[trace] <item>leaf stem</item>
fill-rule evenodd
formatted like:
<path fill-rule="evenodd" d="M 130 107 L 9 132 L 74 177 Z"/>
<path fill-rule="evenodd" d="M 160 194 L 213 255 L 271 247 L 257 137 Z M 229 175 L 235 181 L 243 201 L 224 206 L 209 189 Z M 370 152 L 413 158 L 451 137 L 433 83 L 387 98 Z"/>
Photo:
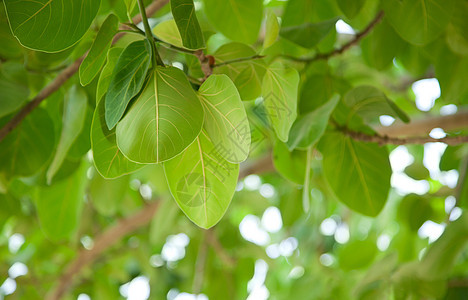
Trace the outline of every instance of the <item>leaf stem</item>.
<path fill-rule="evenodd" d="M 254 55 L 252 56 L 239 58 L 225 61 L 218 64 L 216 64 L 212 67 L 218 67 L 234 63 L 246 61 L 258 59 L 261 59 L 265 57 L 266 56 L 260 55 Z"/>
<path fill-rule="evenodd" d="M 152 57 L 153 67 L 155 67 L 158 65 L 164 66 L 164 64 L 157 50 L 153 35 L 150 27 L 149 24 L 144 5 L 143 0 L 138 0 L 138 4 L 144 27 L 146 36 L 151 46 L 152 50 Z"/>

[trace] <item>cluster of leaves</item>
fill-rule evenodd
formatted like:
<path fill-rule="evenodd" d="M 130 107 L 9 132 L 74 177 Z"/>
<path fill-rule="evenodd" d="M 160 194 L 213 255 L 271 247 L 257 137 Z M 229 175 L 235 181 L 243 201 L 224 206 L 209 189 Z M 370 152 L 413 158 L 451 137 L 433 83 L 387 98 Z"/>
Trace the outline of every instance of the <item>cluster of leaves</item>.
<path fill-rule="evenodd" d="M 56 1 L 3 0 L 0 9 L 0 126 L 7 125 L 35 94 L 47 93 L 59 71 L 79 63 L 78 74 L 57 88 L 0 142 L 0 225 L 3 229 L 0 252 L 11 260 L 28 263 L 33 279 L 18 297 L 39 298 L 49 289 L 50 280 L 38 289 L 33 281 L 60 276 L 61 266 L 71 259 L 84 242 L 119 217 L 130 216 L 147 202 L 162 201 L 148 232 L 136 235 L 125 241 L 133 251 L 113 254 L 79 288 L 98 298 L 117 298 L 118 285 L 139 274 L 146 274 L 154 284 L 163 278 L 165 283 L 153 296 L 162 298 L 172 286 L 190 291 L 189 279 L 198 269 L 193 261 L 202 259 L 205 271 L 202 291 L 215 299 L 224 298 L 227 290 L 236 298 L 245 297 L 256 259 L 264 259 L 277 268 L 265 283 L 277 298 L 350 298 L 372 299 L 392 296 L 399 299 L 452 297 L 467 291 L 465 287 L 447 288 L 447 279 L 467 276 L 464 246 L 468 241 L 468 216 L 464 214 L 446 227 L 443 236 L 431 245 L 416 234 L 426 220 L 442 223 L 451 216 L 444 211 L 444 198 L 455 195 L 457 208 L 468 205 L 466 145 L 447 147 L 440 163 L 440 171 L 458 170 L 460 179 L 456 190 L 429 173 L 423 164 L 424 148 L 421 144 L 408 147 L 415 160 L 405 171 L 408 176 L 431 183 L 427 194 L 402 196 L 392 190 L 389 154 L 395 147 L 354 139 L 349 131 L 375 137 L 380 115 L 387 115 L 406 123 L 419 114 L 407 81 L 436 76 L 442 93 L 433 110 L 451 103 L 460 109 L 468 103 L 468 61 L 468 1 L 445 0 L 326 1 L 310 0 L 255 0 L 213 1 L 173 0 L 148 20 L 144 11 L 145 1 L 82 0 Z M 247 214 L 261 214 L 270 204 L 280 208 L 284 229 L 271 238 L 279 242 L 292 234 L 299 240 L 301 255 L 274 261 L 238 235 L 237 226 Z M 165 236 L 183 231 L 192 238 L 185 260 L 156 272 L 147 262 L 149 257 L 163 248 Z M 275 172 L 266 174 L 260 179 L 275 191 L 269 200 L 243 187 L 243 169 L 266 157 L 272 157 Z M 322 220 L 332 215 L 351 231 L 351 241 L 343 246 L 318 231 Z M 212 238 L 182 217 L 169 195 L 192 222 L 205 230 L 216 225 L 217 247 L 237 256 L 235 264 L 212 252 L 207 263 L 204 243 Z M 7 238 L 12 232 L 23 232 L 30 246 L 17 253 L 8 253 Z M 337 33 L 335 25 L 340 18 L 361 31 L 352 37 Z M 385 253 L 377 250 L 376 239 L 382 232 L 395 238 Z M 324 253 L 336 256 L 339 262 L 326 267 L 318 263 Z M 302 275 L 290 273 L 289 259 L 303 270 Z M 142 24 L 134 24 L 130 17 L 142 12 Z M 467 129 L 448 134 L 463 135 Z"/>

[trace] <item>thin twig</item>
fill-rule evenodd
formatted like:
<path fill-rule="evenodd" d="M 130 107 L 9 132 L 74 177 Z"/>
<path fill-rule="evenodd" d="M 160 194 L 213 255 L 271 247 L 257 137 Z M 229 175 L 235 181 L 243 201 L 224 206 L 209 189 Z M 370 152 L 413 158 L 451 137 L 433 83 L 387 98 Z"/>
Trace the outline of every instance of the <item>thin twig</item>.
<path fill-rule="evenodd" d="M 206 239 L 206 231 L 203 231 L 198 254 L 195 266 L 195 272 L 193 280 L 192 291 L 193 294 L 199 294 L 202 290 L 203 286 L 203 282 L 205 270 L 207 255 L 208 249 Z"/>
<path fill-rule="evenodd" d="M 206 233 L 206 237 L 207 241 L 214 250 L 217 255 L 224 264 L 229 267 L 234 267 L 236 263 L 235 259 L 230 256 L 223 247 L 216 235 L 213 228 L 210 228 Z"/>
<path fill-rule="evenodd" d="M 213 68 L 235 63 L 240 62 L 253 60 L 260 59 L 264 58 L 266 56 L 260 55 L 252 55 L 254 56 L 245 57 L 229 60 L 213 65 Z"/>
<path fill-rule="evenodd" d="M 60 87 L 78 71 L 81 63 L 87 55 L 87 52 L 81 57 L 79 58 L 60 73 L 59 73 L 55 79 L 46 86 L 26 105 L 11 119 L 0 129 L 0 142 L 15 128 L 21 123 L 23 119 L 27 116 L 44 100 L 59 89 Z M 169 0 L 156 0 L 146 8 L 146 14 L 151 15 L 169 2 Z M 127 33 L 122 32 L 115 35 L 113 42 L 114 44 Z M 133 22 L 137 24 L 142 20 L 140 15 L 133 18 Z"/>
<path fill-rule="evenodd" d="M 282 57 L 298 62 L 309 63 L 320 60 L 327 60 L 331 57 L 341 54 L 346 51 L 353 46 L 358 44 L 363 38 L 369 34 L 372 30 L 382 19 L 384 15 L 384 11 L 380 11 L 373 20 L 369 23 L 365 29 L 355 35 L 353 39 L 348 42 L 340 47 L 329 52 L 323 53 L 318 53 L 312 57 L 295 57 L 287 55 L 282 55 Z"/>

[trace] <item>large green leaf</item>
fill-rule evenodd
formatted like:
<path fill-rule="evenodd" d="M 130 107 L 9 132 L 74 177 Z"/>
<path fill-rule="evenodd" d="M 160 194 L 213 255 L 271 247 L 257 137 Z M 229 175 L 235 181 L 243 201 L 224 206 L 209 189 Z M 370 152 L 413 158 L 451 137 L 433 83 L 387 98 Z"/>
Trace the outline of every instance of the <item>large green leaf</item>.
<path fill-rule="evenodd" d="M 191 220 L 197 225 L 203 228 L 209 228 L 215 225 L 222 217 L 225 213 L 229 205 L 235 191 L 239 170 L 239 166 L 225 161 L 217 152 L 214 146 L 204 131 L 202 131 L 197 139 L 182 154 L 163 164 L 171 193 L 182 210 L 187 216 Z"/>
<path fill-rule="evenodd" d="M 85 34 L 97 13 L 100 5 L 100 0 L 70 0 L 66 1 L 48 0 L 39 0 L 35 1 L 25 0 L 7 0 L 3 1 L 6 8 L 8 18 L 13 33 L 24 46 L 32 49 L 50 52 L 57 52 L 73 45 Z"/>
<path fill-rule="evenodd" d="M 200 49 L 205 47 L 204 38 L 199 24 L 196 15 L 193 0 L 171 0 L 171 8 L 172 12 L 183 42 L 183 44 L 186 48 L 193 49 Z"/>
<path fill-rule="evenodd" d="M 457 1 L 456 6 L 452 15 L 450 24 L 448 26 L 446 34 L 447 36 L 447 43 L 451 50 L 460 55 L 468 56 L 468 37 L 467 33 L 468 23 L 468 18 L 465 17 L 468 15 L 468 1 Z"/>
<path fill-rule="evenodd" d="M 363 39 L 361 46 L 364 60 L 371 66 L 379 70 L 382 70 L 392 65 L 393 60 L 399 52 L 403 48 L 405 43 L 388 22 L 385 18 L 378 24 L 376 26 L 368 36 Z"/>
<path fill-rule="evenodd" d="M 27 78 L 27 74 L 24 69 L 23 65 L 15 62 L 5 62 L 0 65 L 0 117 L 2 117 L 13 112 L 19 108 L 28 100 L 29 90 Z"/>
<path fill-rule="evenodd" d="M 148 42 L 144 40 L 134 42 L 127 46 L 121 54 L 114 68 L 112 76 L 106 96 L 105 101 L 105 117 L 108 128 L 112 129 L 122 117 L 131 99 L 140 92 L 145 80 L 145 76 L 150 65 L 150 59 Z"/>
<path fill-rule="evenodd" d="M 371 86 L 363 85 L 364 86 L 359 86 L 349 91 L 344 97 L 344 101 L 351 109 L 351 114 L 355 113 L 367 120 L 371 120 L 381 115 L 389 115 L 398 118 L 407 123 L 409 122 L 409 117 L 390 100 L 387 98 L 385 94 L 376 88 Z"/>
<path fill-rule="evenodd" d="M 215 28 L 216 28 L 227 37 L 232 40 L 249 44 L 253 44 L 257 39 L 262 19 L 262 14 L 263 6 L 261 0 L 232 0 L 228 1 L 208 0 L 203 0 L 204 10 L 208 18 Z"/>
<path fill-rule="evenodd" d="M 334 95 L 327 103 L 303 116 L 299 117 L 294 123 L 289 134 L 289 138 L 287 143 L 290 150 L 296 148 L 305 149 L 314 145 L 321 137 L 324 133 L 327 126 L 330 116 L 340 99 L 338 95 Z"/>
<path fill-rule="evenodd" d="M 71 239 L 78 227 L 83 205 L 86 186 L 87 181 L 86 174 L 88 167 L 87 163 L 82 163 L 79 169 L 71 176 L 66 179 L 53 184 L 53 185 L 40 188 L 35 196 L 35 202 L 40 224 L 42 229 L 49 239 L 56 241 L 67 239 Z"/>
<path fill-rule="evenodd" d="M 225 160 L 234 163 L 238 163 L 243 161 L 248 157 L 251 139 L 249 123 L 244 106 L 242 102 L 235 86 L 229 78 L 225 75 L 211 75 L 201 86 L 198 92 L 200 96 L 201 102 L 204 106 L 205 114 L 204 128 L 213 143 L 215 148 Z"/>
<path fill-rule="evenodd" d="M 319 144 L 319 148 L 323 155 L 323 168 L 324 174 L 332 189 L 340 201 L 353 210 L 368 216 L 375 216 L 379 214 L 386 202 L 390 186 L 390 181 L 391 171 L 387 149 L 376 144 L 372 143 L 366 143 L 355 141 L 350 138 L 339 133 L 332 133 L 324 136 Z"/>
<path fill-rule="evenodd" d="M 279 139 L 284 142 L 287 142 L 290 129 L 297 116 L 297 100 L 299 80 L 299 75 L 296 69 L 283 66 L 280 62 L 270 65 L 263 79 L 262 88 L 262 94 L 264 101 L 264 105 L 270 122 Z"/>
<path fill-rule="evenodd" d="M 29 176 L 34 174 L 42 169 L 49 159 L 53 152 L 54 144 L 55 140 L 54 125 L 51 119 L 45 110 L 37 108 L 21 122 L 21 124 L 16 128 L 0 142 L 0 172 L 4 172 L 7 178 L 11 178 L 15 176 Z"/>
<path fill-rule="evenodd" d="M 94 114 L 91 129 L 91 146 L 93 153 L 94 164 L 99 173 L 105 178 L 109 179 L 118 177 L 135 171 L 143 167 L 144 165 L 135 163 L 128 160 L 122 153 L 117 146 L 115 129 L 109 130 L 105 123 L 105 111 L 104 102 L 102 99 L 97 105 Z"/>
<path fill-rule="evenodd" d="M 0 47 L 0 57 L 8 59 L 11 58 L 17 58 L 23 56 L 22 48 L 20 44 L 16 38 L 12 35 L 9 24 L 7 18 L 4 6 L 0 4 L 0 39 L 2 42 L 2 47 Z"/>
<path fill-rule="evenodd" d="M 388 20 L 402 38 L 415 45 L 424 45 L 434 40 L 440 36 L 445 29 L 450 20 L 451 15 L 454 7 L 455 0 L 387 0 L 382 2 Z"/>
<path fill-rule="evenodd" d="M 204 115 L 202 105 L 183 72 L 175 67 L 156 67 L 144 87 L 142 92 L 137 98 L 127 113 L 117 126 L 117 145 L 124 155 L 132 161 L 143 163 L 158 163 L 172 158 L 180 153 L 191 144 L 198 135 L 202 127 Z"/>
<path fill-rule="evenodd" d="M 175 20 L 171 19 L 159 23 L 153 28 L 153 32 L 156 37 L 161 40 L 172 45 L 179 47 L 184 48 L 184 47 L 181 36 L 176 25 Z"/>
<path fill-rule="evenodd" d="M 71 146 L 80 133 L 83 127 L 87 106 L 87 94 L 75 85 L 70 88 L 65 97 L 62 124 L 62 129 L 61 134 L 55 155 L 53 160 L 47 171 L 47 180 L 49 184 L 54 176 L 57 172 L 62 164 Z"/>
<path fill-rule="evenodd" d="M 261 59 L 255 59 L 246 61 L 236 62 L 214 68 L 214 73 L 220 73 L 228 75 L 236 86 L 238 90 L 242 100 L 253 100 L 257 98 L 261 95 L 261 87 L 262 81 L 266 68 L 265 62 Z M 220 47 L 214 54 L 216 63 L 220 64 L 224 62 L 241 58 L 247 58 L 256 55 L 256 52 L 250 46 L 239 43 L 229 43 Z"/>
<path fill-rule="evenodd" d="M 351 270 L 362 269 L 368 266 L 375 258 L 378 253 L 378 251 L 375 239 L 370 237 L 365 240 L 355 240 L 344 245 L 339 248 L 338 253 L 338 258 L 340 266 L 342 269 L 347 271 Z"/>
<path fill-rule="evenodd" d="M 331 30 L 333 30 L 338 19 L 334 18 L 332 19 L 317 23 L 308 23 L 296 26 L 282 27 L 280 31 L 280 35 L 284 38 L 293 42 L 303 47 L 307 48 L 311 48 L 315 46 L 330 33 Z"/>
<path fill-rule="evenodd" d="M 107 52 L 111 44 L 113 38 L 118 28 L 118 18 L 114 14 L 110 14 L 104 22 L 101 27 L 86 57 L 81 64 L 79 70 L 80 81 L 83 86 L 88 84 L 91 82 L 101 69 L 105 62 Z"/>
<path fill-rule="evenodd" d="M 100 74 L 96 91 L 96 102 L 100 101 L 105 94 L 106 94 L 109 87 L 110 82 L 112 78 L 112 74 L 118 59 L 124 48 L 114 47 L 107 52 L 107 58 L 106 63 L 103 68 Z"/>

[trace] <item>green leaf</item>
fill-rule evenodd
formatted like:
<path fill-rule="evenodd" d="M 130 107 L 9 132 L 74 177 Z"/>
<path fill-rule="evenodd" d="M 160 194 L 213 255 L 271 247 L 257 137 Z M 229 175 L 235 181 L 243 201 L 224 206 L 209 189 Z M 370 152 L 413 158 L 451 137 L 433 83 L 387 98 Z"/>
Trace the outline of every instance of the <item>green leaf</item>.
<path fill-rule="evenodd" d="M 359 240 L 352 241 L 340 247 L 338 251 L 338 258 L 339 264 L 342 269 L 347 271 L 351 270 L 362 269 L 368 266 L 374 259 L 377 255 L 378 251 L 375 239 L 369 238 L 363 241 Z"/>
<path fill-rule="evenodd" d="M 27 74 L 24 69 L 23 65 L 15 62 L 5 62 L 0 65 L 0 117 L 10 114 L 18 109 L 28 100 L 29 90 L 27 78 Z"/>
<path fill-rule="evenodd" d="M 147 40 L 140 40 L 132 43 L 125 48 L 121 54 L 113 71 L 112 76 L 106 96 L 105 101 L 105 117 L 108 128 L 112 130 L 122 117 L 131 99 L 139 93 L 142 88 L 146 74 L 150 65 L 149 52 L 149 46 Z"/>
<path fill-rule="evenodd" d="M 41 187 L 38 191 L 35 197 L 35 202 L 40 224 L 42 229 L 49 239 L 56 241 L 67 239 L 71 239 L 73 234 L 78 228 L 84 200 L 84 196 L 87 182 L 86 177 L 86 172 L 89 166 L 83 162 L 74 175 L 62 181 L 55 183 L 51 186 Z"/>
<path fill-rule="evenodd" d="M 175 20 L 171 19 L 170 19 L 157 24 L 153 29 L 153 32 L 156 37 L 161 40 L 165 42 L 178 47 L 185 48 L 183 44 L 181 36 L 176 25 Z"/>
<path fill-rule="evenodd" d="M 131 173 L 143 167 L 144 165 L 135 163 L 128 160 L 122 153 L 117 146 L 116 141 L 116 129 L 109 130 L 105 123 L 105 112 L 104 101 L 101 100 L 98 104 L 95 110 L 91 127 L 91 148 L 92 148 L 94 164 L 98 172 L 105 178 L 109 179 L 114 178 Z"/>
<path fill-rule="evenodd" d="M 106 63 L 103 68 L 100 74 L 96 91 L 96 101 L 99 102 L 106 93 L 109 87 L 111 81 L 114 68 L 120 55 L 124 49 L 117 47 L 113 47 L 107 52 L 107 56 Z"/>
<path fill-rule="evenodd" d="M 277 40 L 279 33 L 280 28 L 277 17 L 272 11 L 268 11 L 267 16 L 265 28 L 265 35 L 263 43 L 263 48 L 265 49 L 271 46 Z"/>
<path fill-rule="evenodd" d="M 217 153 L 215 148 L 204 131 L 202 131 L 197 139 L 180 155 L 169 161 L 164 163 L 164 169 L 171 193 L 174 198 L 181 209 L 187 216 L 191 220 L 197 225 L 206 229 L 211 227 L 218 223 L 227 210 L 236 188 L 239 171 L 239 166 L 226 161 Z"/>
<path fill-rule="evenodd" d="M 337 94 L 326 103 L 312 112 L 298 118 L 294 123 L 289 134 L 289 138 L 287 143 L 290 150 L 297 148 L 304 149 L 313 146 L 321 137 L 324 133 L 328 123 L 331 114 L 338 103 L 340 98 Z"/>
<path fill-rule="evenodd" d="M 457 260 L 465 249 L 468 242 L 468 215 L 465 211 L 460 217 L 460 218 L 450 223 L 446 227 L 444 232 L 439 239 L 432 244 L 428 249 L 419 264 L 418 275 L 425 280 L 444 280 L 450 273 Z"/>
<path fill-rule="evenodd" d="M 403 48 L 405 43 L 395 31 L 386 19 L 383 19 L 372 31 L 369 35 L 364 38 L 361 45 L 363 57 L 367 64 L 379 70 L 383 70 L 392 65 L 393 60 Z"/>
<path fill-rule="evenodd" d="M 334 29 L 338 18 L 334 18 L 332 19 L 317 23 L 308 23 L 296 26 L 282 27 L 280 31 L 280 35 L 284 38 L 293 42 L 303 47 L 308 48 L 312 48 L 315 46 L 330 33 L 330 31 Z"/>
<path fill-rule="evenodd" d="M 6 0 L 4 3 L 12 31 L 21 44 L 28 48 L 48 52 L 57 52 L 73 45 L 86 33 L 98 11 L 100 4 L 100 0 L 74 0 L 64 1 L 42 0 L 33 1 L 27 0 L 16 0 L 18 1 Z"/>
<path fill-rule="evenodd" d="M 337 0 L 337 3 L 341 10 L 348 18 L 352 18 L 357 15 L 363 6 L 366 1 L 367 0 L 355 0 L 351 1 L 347 0 Z"/>
<path fill-rule="evenodd" d="M 336 93 L 343 95 L 352 87 L 347 82 L 341 78 L 334 77 L 329 74 L 310 74 L 301 86 L 299 106 L 299 113 L 304 114 L 314 110 L 326 103 Z"/>
<path fill-rule="evenodd" d="M 262 95 L 264 100 L 264 104 L 270 122 L 279 139 L 284 142 L 287 142 L 290 129 L 297 116 L 297 99 L 299 80 L 299 75 L 296 69 L 283 66 L 282 64 L 277 62 L 270 65 L 263 79 L 262 88 Z"/>
<path fill-rule="evenodd" d="M 390 0 L 382 2 L 383 8 L 390 23 L 401 37 L 407 41 L 415 45 L 424 45 L 438 38 L 445 29 L 450 20 L 454 6 L 455 0 Z"/>
<path fill-rule="evenodd" d="M 61 134 L 55 155 L 52 162 L 47 171 L 47 181 L 50 185 L 52 179 L 59 169 L 63 162 L 71 146 L 80 133 L 83 127 L 87 106 L 87 95 L 83 90 L 74 85 L 69 90 L 65 96 L 62 123 L 62 129 Z"/>
<path fill-rule="evenodd" d="M 327 180 L 338 199 L 345 204 L 351 209 L 362 214 L 369 216 L 377 216 L 385 205 L 390 187 L 390 181 L 391 171 L 387 149 L 376 144 L 372 143 L 366 143 L 355 141 L 350 138 L 339 133 L 332 133 L 324 136 L 319 144 L 319 148 L 323 155 L 323 171 Z"/>
<path fill-rule="evenodd" d="M 106 19 L 102 25 L 86 57 L 81 64 L 79 69 L 80 83 L 84 86 L 90 83 L 98 73 L 101 69 L 105 62 L 107 52 L 111 44 L 112 40 L 114 36 L 117 31 L 119 22 L 117 17 L 113 14 L 110 14 Z"/>
<path fill-rule="evenodd" d="M 108 216 L 112 216 L 120 209 L 120 205 L 129 187 L 129 177 L 127 176 L 109 180 L 105 179 L 99 174 L 94 174 L 94 176 L 90 183 L 89 190 L 90 198 L 92 204 L 101 215 Z"/>
<path fill-rule="evenodd" d="M 179 154 L 193 142 L 201 130 L 204 116 L 202 105 L 183 72 L 175 67 L 157 67 L 151 74 L 141 93 L 137 98 L 127 113 L 117 126 L 117 145 L 124 155 L 132 161 L 143 163 L 157 163 L 168 160 Z"/>
<path fill-rule="evenodd" d="M 415 194 L 409 194 L 404 197 L 399 204 L 397 212 L 397 216 L 402 222 L 408 226 L 411 231 L 417 232 L 422 225 L 428 220 L 432 218 L 434 214 L 433 208 L 431 206 L 429 199 L 419 195 Z"/>
<path fill-rule="evenodd" d="M 386 95 L 375 87 L 363 85 L 364 86 L 359 86 L 351 90 L 345 95 L 344 100 L 345 104 L 351 108 L 351 114 L 355 113 L 367 120 L 371 120 L 381 115 L 389 115 L 400 119 L 406 123 L 409 123 L 409 117 L 390 100 L 386 96 Z"/>
<path fill-rule="evenodd" d="M 468 19 L 466 17 L 468 13 L 468 1 L 456 1 L 455 8 L 451 17 L 451 21 L 447 28 L 447 43 L 451 50 L 460 55 L 468 56 L 468 35 L 467 37 Z"/>
<path fill-rule="evenodd" d="M 213 73 L 220 74 L 226 74 L 235 84 L 243 101 L 257 99 L 261 94 L 261 89 L 262 81 L 266 68 L 265 62 L 261 59 L 254 59 L 245 61 L 233 63 L 215 68 Z M 251 57 L 257 54 L 250 46 L 239 43 L 229 43 L 220 47 L 214 54 L 215 60 L 218 64 L 235 59 Z"/>
<path fill-rule="evenodd" d="M 239 163 L 245 160 L 249 153 L 250 144 L 251 140 L 249 123 L 245 109 L 235 86 L 231 80 L 225 75 L 211 75 L 201 86 L 198 92 L 205 111 L 205 115 L 204 128 L 213 143 L 215 148 L 225 160 L 234 163 Z"/>
<path fill-rule="evenodd" d="M 193 49 L 200 49 L 205 47 L 204 38 L 199 24 L 196 15 L 193 0 L 171 0 L 171 10 L 173 15 L 182 39 L 183 44 L 186 48 Z"/>
<path fill-rule="evenodd" d="M 290 151 L 285 143 L 276 140 L 273 150 L 273 163 L 275 168 L 282 176 L 291 181 L 300 185 L 302 185 L 304 182 L 307 163 L 307 151 L 297 150 Z"/>
<path fill-rule="evenodd" d="M 243 42 L 248 44 L 252 44 L 256 42 L 260 28 L 262 19 L 263 4 L 261 0 L 239 0 L 229 1 L 207 0 L 203 0 L 203 4 L 204 10 L 208 19 L 220 32 L 233 41 Z"/>
<path fill-rule="evenodd" d="M 422 162 L 415 162 L 405 168 L 404 171 L 408 176 L 416 180 L 425 180 L 429 178 L 430 176 L 429 170 L 425 168 L 425 167 Z"/>
<path fill-rule="evenodd" d="M 0 4 L 0 39 L 2 42 L 2 47 L 0 47 L 0 57 L 8 59 L 21 57 L 23 54 L 23 49 L 18 41 L 11 32 L 4 6 Z"/>
<path fill-rule="evenodd" d="M 54 124 L 46 111 L 40 108 L 37 108 L 23 120 L 17 128 L 16 128 L 0 142 L 0 172 L 4 172 L 8 179 L 16 176 L 29 176 L 35 174 L 43 168 L 49 159 L 53 152 L 55 139 L 54 128 Z"/>

